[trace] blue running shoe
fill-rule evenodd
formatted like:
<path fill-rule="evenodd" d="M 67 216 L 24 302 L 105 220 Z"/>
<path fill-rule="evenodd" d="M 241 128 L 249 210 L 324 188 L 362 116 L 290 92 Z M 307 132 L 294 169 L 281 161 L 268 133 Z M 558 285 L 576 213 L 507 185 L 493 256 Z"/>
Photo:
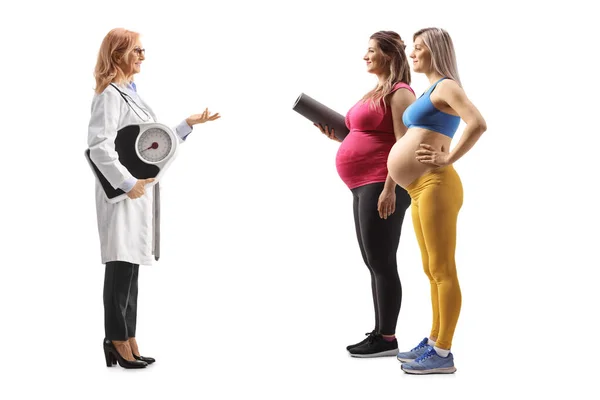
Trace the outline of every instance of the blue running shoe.
<path fill-rule="evenodd" d="M 429 347 L 429 349 L 422 355 L 413 361 L 400 365 L 403 371 L 410 374 L 446 374 L 453 373 L 457 370 L 454 366 L 452 352 L 446 357 L 442 357 L 437 354 L 433 347 Z"/>
<path fill-rule="evenodd" d="M 428 338 L 424 338 L 416 347 L 407 352 L 399 352 L 397 355 L 397 359 L 401 362 L 408 362 L 413 361 L 423 354 L 427 351 L 429 347 L 428 342 Z"/>

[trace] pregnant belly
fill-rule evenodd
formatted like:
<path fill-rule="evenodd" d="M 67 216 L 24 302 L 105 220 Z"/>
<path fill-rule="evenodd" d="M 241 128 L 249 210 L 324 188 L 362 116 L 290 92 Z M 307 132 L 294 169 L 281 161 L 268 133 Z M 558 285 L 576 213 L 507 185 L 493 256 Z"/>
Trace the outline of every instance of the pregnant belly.
<path fill-rule="evenodd" d="M 435 166 L 419 162 L 416 158 L 416 151 L 421 143 L 427 143 L 437 148 L 436 141 L 430 139 L 426 133 L 419 130 L 413 130 L 409 129 L 403 137 L 395 143 L 390 152 L 387 163 L 387 167 L 390 175 L 395 182 L 400 186 L 406 189 L 412 182 L 427 172 L 435 168 Z"/>
<path fill-rule="evenodd" d="M 379 137 L 358 132 L 351 132 L 341 144 L 336 156 L 336 165 L 338 173 L 342 180 L 351 188 L 372 182 L 385 181 L 387 174 L 387 161 L 390 149 L 393 143 L 389 139 L 383 140 Z"/>

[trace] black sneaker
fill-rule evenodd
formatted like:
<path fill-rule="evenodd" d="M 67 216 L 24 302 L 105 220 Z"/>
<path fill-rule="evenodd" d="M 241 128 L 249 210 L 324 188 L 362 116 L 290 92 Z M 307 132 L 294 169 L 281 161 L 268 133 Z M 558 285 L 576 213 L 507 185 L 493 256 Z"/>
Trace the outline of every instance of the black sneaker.
<path fill-rule="evenodd" d="M 388 341 L 383 338 L 381 334 L 375 334 L 368 337 L 366 343 L 349 350 L 351 356 L 361 358 L 381 357 L 388 356 L 396 356 L 398 353 L 398 349 L 397 340 Z"/>
<path fill-rule="evenodd" d="M 349 345 L 345 348 L 349 351 L 353 348 L 357 347 L 364 344 L 368 341 L 370 337 L 376 335 L 377 333 L 374 329 L 373 331 L 369 333 L 365 333 L 366 336 L 367 334 L 367 338 L 366 338 L 361 341 L 357 343 L 352 345 Z"/>

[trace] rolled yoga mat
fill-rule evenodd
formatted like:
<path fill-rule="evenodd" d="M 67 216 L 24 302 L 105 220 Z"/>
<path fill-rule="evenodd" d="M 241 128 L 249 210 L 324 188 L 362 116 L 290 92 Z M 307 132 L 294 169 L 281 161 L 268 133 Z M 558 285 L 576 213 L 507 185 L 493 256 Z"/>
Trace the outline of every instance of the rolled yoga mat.
<path fill-rule="evenodd" d="M 292 109 L 297 112 L 314 123 L 319 124 L 325 128 L 326 124 L 329 128 L 329 130 L 334 129 L 335 136 L 342 141 L 350 132 L 345 123 L 345 117 L 307 95 L 302 93 L 297 99 Z"/>

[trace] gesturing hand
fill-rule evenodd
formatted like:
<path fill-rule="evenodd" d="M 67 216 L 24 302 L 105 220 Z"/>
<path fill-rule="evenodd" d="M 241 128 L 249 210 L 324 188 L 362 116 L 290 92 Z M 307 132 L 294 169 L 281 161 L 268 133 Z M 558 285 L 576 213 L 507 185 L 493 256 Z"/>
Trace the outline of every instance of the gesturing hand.
<path fill-rule="evenodd" d="M 136 199 L 144 195 L 145 193 L 145 185 L 154 181 L 154 178 L 151 178 L 147 179 L 138 179 L 136 183 L 132 189 L 128 192 L 127 191 L 127 196 L 131 199 Z"/>
<path fill-rule="evenodd" d="M 416 159 L 421 163 L 434 165 L 440 167 L 450 164 L 449 159 L 449 153 L 443 151 L 443 147 L 439 152 L 433 147 L 427 144 L 420 144 L 420 149 L 416 151 Z"/>
<path fill-rule="evenodd" d="M 187 118 L 186 121 L 189 126 L 191 126 L 209 121 L 213 121 L 220 118 L 219 112 L 211 115 L 207 107 L 204 112 L 200 114 L 194 114 Z"/>

